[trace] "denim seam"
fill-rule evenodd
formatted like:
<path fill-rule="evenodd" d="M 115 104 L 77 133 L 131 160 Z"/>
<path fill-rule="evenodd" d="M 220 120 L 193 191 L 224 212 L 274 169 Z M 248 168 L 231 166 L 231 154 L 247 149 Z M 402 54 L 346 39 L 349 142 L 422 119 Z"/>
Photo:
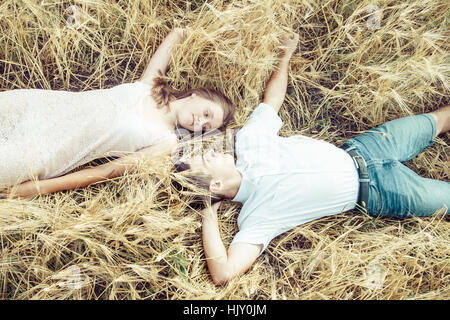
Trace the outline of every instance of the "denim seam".
<path fill-rule="evenodd" d="M 431 138 L 432 139 L 428 140 L 433 142 L 436 137 L 437 132 L 435 131 L 437 130 L 436 123 L 435 119 L 429 114 L 423 114 L 430 122 L 432 126 L 432 133 Z"/>
<path fill-rule="evenodd" d="M 417 117 L 424 116 L 431 124 L 432 129 L 431 140 L 430 138 L 427 142 L 427 144 L 421 151 L 417 152 L 412 152 L 406 157 L 409 159 L 413 159 L 425 149 L 433 145 L 435 136 L 436 136 L 436 125 L 434 119 L 431 115 L 427 114 L 419 114 L 421 115 L 417 115 Z"/>

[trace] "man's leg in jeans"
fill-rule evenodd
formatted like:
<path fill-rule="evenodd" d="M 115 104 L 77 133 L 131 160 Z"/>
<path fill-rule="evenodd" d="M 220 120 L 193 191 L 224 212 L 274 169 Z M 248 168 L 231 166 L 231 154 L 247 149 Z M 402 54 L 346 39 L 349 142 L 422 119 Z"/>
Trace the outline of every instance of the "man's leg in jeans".
<path fill-rule="evenodd" d="M 448 210 L 450 206 L 450 183 L 443 181 L 421 177 L 415 172 L 398 161 L 394 161 L 382 166 L 376 173 L 379 182 L 377 186 L 379 194 L 378 198 L 381 199 L 382 203 L 377 203 L 376 210 L 369 212 L 374 215 L 391 216 L 401 218 L 405 218 L 415 216 L 429 216 L 436 212 L 449 214 Z"/>
<path fill-rule="evenodd" d="M 401 163 L 409 160 L 422 151 L 422 149 L 430 145 L 435 137 L 450 130 L 450 107 L 446 106 L 428 114 L 428 121 L 434 121 L 431 133 L 429 124 L 422 115 L 403 118 L 391 121 L 363 135 L 365 137 L 356 138 L 366 145 L 372 157 L 369 166 L 373 171 L 372 175 L 379 191 L 373 196 L 377 203 L 376 209 L 383 206 L 385 210 L 372 210 L 375 215 L 381 214 L 390 216 L 405 217 L 413 215 L 423 216 L 432 214 L 436 210 L 442 207 L 449 207 L 450 183 L 421 177 Z"/>
<path fill-rule="evenodd" d="M 430 215 L 441 207 L 445 210 L 439 210 L 444 213 L 448 213 L 448 205 L 450 197 L 450 183 L 421 177 L 411 170 L 403 165 L 399 165 L 396 172 L 396 175 L 401 176 L 401 181 L 409 187 L 409 192 L 405 193 L 409 195 L 402 202 L 400 199 L 403 195 L 396 193 L 391 201 L 398 201 L 403 204 L 407 203 L 407 207 L 400 216 L 406 217 L 411 215 L 422 216 Z M 429 113 L 434 119 L 436 123 L 436 136 L 446 133 L 450 130 L 450 106 L 446 106 L 430 113 Z M 405 213 L 409 210 L 409 214 Z"/>

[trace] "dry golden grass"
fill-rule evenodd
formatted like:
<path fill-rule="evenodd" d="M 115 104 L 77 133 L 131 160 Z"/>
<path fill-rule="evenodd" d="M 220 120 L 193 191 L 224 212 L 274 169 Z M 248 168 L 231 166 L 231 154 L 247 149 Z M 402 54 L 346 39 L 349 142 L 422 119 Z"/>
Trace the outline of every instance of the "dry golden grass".
<path fill-rule="evenodd" d="M 266 82 L 276 63 L 279 36 L 291 28 L 300 34 L 300 50 L 291 60 L 288 94 L 280 113 L 284 123 L 281 135 L 304 134 L 338 144 L 385 121 L 411 114 L 431 111 L 448 103 L 449 75 L 448 14 L 450 5 L 446 0 L 372 1 L 333 0 L 213 1 L 127 1 L 60 1 L 4 0 L 0 5 L 0 89 L 35 88 L 76 91 L 107 87 L 139 78 L 151 54 L 172 27 L 189 26 L 192 32 L 174 56 L 168 78 L 174 87 L 181 89 L 206 85 L 223 91 L 237 106 L 236 120 L 229 128 L 239 128 L 259 102 Z M 26 200 L 0 199 L 0 299 L 450 299 L 450 237 L 448 216 L 438 215 L 422 219 L 376 219 L 355 211 L 303 225 L 273 240 L 268 249 L 248 272 L 224 287 L 215 287 L 209 277 L 202 250 L 200 216 L 192 206 L 192 192 L 179 192 L 173 187 L 170 161 L 143 164 L 136 173 L 84 189 L 58 193 Z M 448 133 L 408 165 L 423 176 L 450 181 Z M 229 203 L 220 214 L 224 242 L 228 245 L 237 229 L 236 222 L 239 206 Z M 374 3 L 382 10 L 379 28 L 369 28 L 371 19 L 367 10 Z M 69 28 L 71 14 L 64 11 L 71 5 L 77 5 L 81 14 L 78 28 Z"/>

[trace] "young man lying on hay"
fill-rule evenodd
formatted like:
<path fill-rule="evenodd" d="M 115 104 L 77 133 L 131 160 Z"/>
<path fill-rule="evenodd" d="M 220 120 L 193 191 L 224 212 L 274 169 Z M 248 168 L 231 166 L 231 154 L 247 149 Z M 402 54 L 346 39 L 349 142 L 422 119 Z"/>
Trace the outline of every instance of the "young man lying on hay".
<path fill-rule="evenodd" d="M 358 206 L 372 215 L 392 216 L 401 218 L 431 215 L 437 211 L 446 213 L 450 204 L 450 183 L 421 177 L 401 163 L 411 159 L 431 145 L 436 136 L 450 130 L 450 105 L 433 112 L 397 119 L 349 140 L 340 148 L 326 142 L 299 135 L 288 137 L 277 136 L 283 122 L 277 114 L 283 102 L 287 86 L 289 61 L 297 46 L 298 34 L 284 40 L 284 49 L 277 69 L 272 75 L 265 90 L 263 102 L 255 109 L 247 122 L 235 135 L 236 162 L 231 154 L 208 151 L 201 157 L 194 158 L 188 163 L 178 163 L 178 170 L 188 170 L 189 179 L 208 189 L 218 201 L 203 211 L 203 242 L 209 270 L 215 284 L 224 284 L 237 275 L 247 270 L 275 237 L 299 225 L 327 216 L 342 213 Z M 235 236 L 227 251 L 220 237 L 217 214 L 221 198 L 243 203 L 238 219 L 239 232 Z"/>

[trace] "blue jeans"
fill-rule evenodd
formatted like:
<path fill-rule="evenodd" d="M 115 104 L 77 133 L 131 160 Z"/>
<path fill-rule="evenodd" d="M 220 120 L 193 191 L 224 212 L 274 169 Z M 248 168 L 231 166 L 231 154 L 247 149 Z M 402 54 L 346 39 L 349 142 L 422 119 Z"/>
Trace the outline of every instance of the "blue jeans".
<path fill-rule="evenodd" d="M 424 149 L 432 145 L 436 134 L 436 124 L 434 118 L 428 114 L 419 114 L 390 121 L 357 137 L 347 140 L 346 144 L 354 148 L 366 161 L 370 180 L 369 187 L 369 197 L 366 210 L 372 215 L 391 216 L 401 218 L 416 216 L 430 216 L 438 209 L 447 208 L 447 214 L 450 203 L 450 182 L 424 178 L 420 176 L 401 163 L 409 160 L 416 156 Z"/>

